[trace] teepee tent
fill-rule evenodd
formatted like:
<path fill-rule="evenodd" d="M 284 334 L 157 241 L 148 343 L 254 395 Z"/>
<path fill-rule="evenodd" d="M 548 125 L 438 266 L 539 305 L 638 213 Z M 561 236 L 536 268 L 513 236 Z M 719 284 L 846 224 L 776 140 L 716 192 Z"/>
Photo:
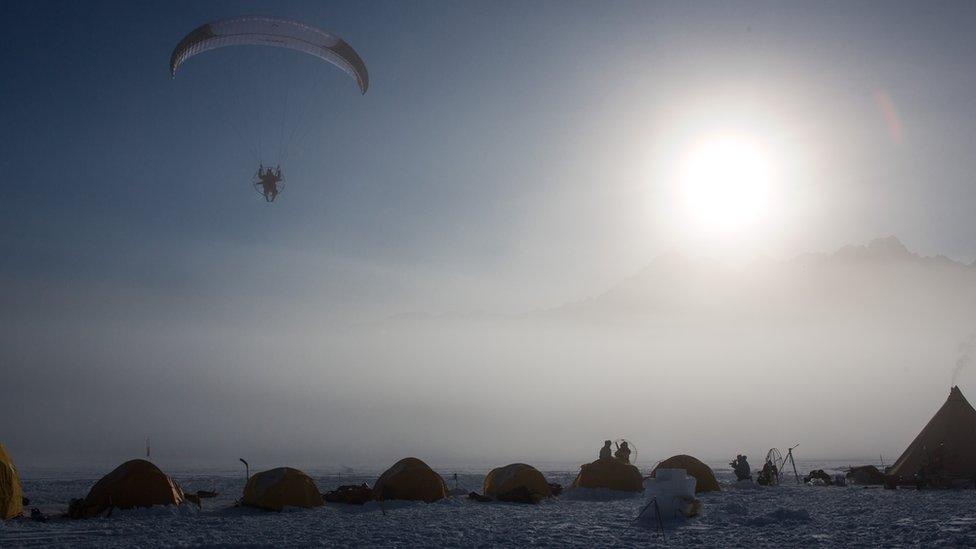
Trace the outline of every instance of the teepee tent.
<path fill-rule="evenodd" d="M 946 401 L 916 437 L 891 468 L 889 475 L 900 481 L 910 481 L 920 471 L 927 475 L 936 475 L 949 479 L 973 479 L 976 475 L 976 412 L 958 388 L 953 386 Z"/>
<path fill-rule="evenodd" d="M 288 467 L 280 467 L 254 474 L 248 481 L 244 491 L 243 505 L 251 506 L 280 512 L 284 507 L 296 507 L 309 508 L 323 505 L 323 498 L 313 480 L 302 471 Z"/>
<path fill-rule="evenodd" d="M 22 512 L 22 488 L 19 479 L 19 475 L 13 462 L 2 444 L 0 444 L 0 519 L 5 520 L 19 516 Z"/>

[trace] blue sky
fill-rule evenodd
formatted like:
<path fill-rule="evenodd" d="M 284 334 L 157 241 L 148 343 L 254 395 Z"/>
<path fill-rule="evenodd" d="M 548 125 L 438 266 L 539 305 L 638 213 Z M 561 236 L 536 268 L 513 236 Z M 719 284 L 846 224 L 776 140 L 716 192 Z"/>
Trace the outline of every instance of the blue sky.
<path fill-rule="evenodd" d="M 976 258 L 972 206 L 976 199 L 975 6 L 961 2 L 71 2 L 13 1 L 0 4 L 5 29 L 0 54 L 0 171 L 5 174 L 0 209 L 0 319 L 11 326 L 0 361 L 17 372 L 25 394 L 55 401 L 65 395 L 43 393 L 47 378 L 71 371 L 115 372 L 143 350 L 163 362 L 167 338 L 181 342 L 179 382 L 209 387 L 214 374 L 196 372 L 190 365 L 216 361 L 215 371 L 232 372 L 235 360 L 274 360 L 273 348 L 256 343 L 288 327 L 366 321 L 408 311 L 520 311 L 548 307 L 598 294 L 671 249 L 707 254 L 715 251 L 784 258 L 894 234 L 923 254 L 943 253 L 969 262 Z M 715 131 L 736 131 L 763 140 L 783 168 L 769 219 L 743 243 L 691 239 L 673 201 L 672 161 Z M 167 69 L 170 52 L 183 35 L 206 21 L 243 14 L 271 14 L 309 21 L 346 39 L 365 59 L 372 81 L 365 97 L 344 73 L 307 55 L 259 48 L 229 48 L 193 57 L 172 80 Z M 288 183 L 278 202 L 268 205 L 250 188 L 256 134 L 273 144 L 282 129 L 308 131 L 282 165 Z M 160 381 L 153 372 L 133 383 L 140 387 Z"/>
<path fill-rule="evenodd" d="M 534 279 L 575 272 L 589 284 L 564 284 L 552 299 L 568 298 L 632 271 L 661 251 L 682 244 L 645 221 L 654 211 L 637 209 L 630 185 L 655 186 L 649 175 L 640 180 L 637 144 L 662 125 L 674 97 L 741 90 L 760 98 L 765 88 L 795 93 L 790 109 L 812 109 L 804 123 L 823 122 L 818 138 L 837 148 L 824 156 L 838 166 L 812 185 L 820 207 L 774 251 L 785 255 L 895 233 L 920 250 L 972 259 L 966 199 L 972 196 L 970 146 L 976 133 L 976 113 L 970 102 L 973 9 L 965 4 L 859 3 L 855 5 L 787 3 L 429 3 L 79 3 L 5 2 L 5 19 L 13 21 L 2 56 L 3 168 L 10 176 L 2 214 L 8 273 L 152 279 L 181 268 L 181 258 L 194 251 L 214 258 L 223 246 L 265 250 L 285 247 L 392 270 L 435 267 L 464 279 L 483 276 L 530 291 Z M 204 21 L 242 13 L 269 13 L 309 20 L 346 38 L 366 59 L 373 81 L 369 94 L 361 98 L 340 71 L 292 53 L 243 49 L 214 52 L 192 60 L 174 81 L 165 70 L 169 52 L 182 35 Z M 280 202 L 270 207 L 258 201 L 246 184 L 255 162 L 239 132 L 279 134 L 275 119 L 286 86 L 294 114 L 296 98 L 306 101 L 308 135 L 284 168 L 289 184 Z M 906 141 L 899 149 L 886 142 L 872 93 L 887 92 L 903 120 Z M 156 249 L 169 267 L 118 257 Z M 263 74 L 276 80 L 275 90 L 259 84 Z M 622 183 L 630 161 L 636 183 Z"/>

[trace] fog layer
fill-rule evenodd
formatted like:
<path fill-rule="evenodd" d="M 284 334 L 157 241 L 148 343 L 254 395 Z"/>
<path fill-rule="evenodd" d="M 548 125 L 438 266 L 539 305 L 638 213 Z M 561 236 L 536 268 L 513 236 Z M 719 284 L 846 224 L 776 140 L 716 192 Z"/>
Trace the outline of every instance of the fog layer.
<path fill-rule="evenodd" d="M 155 456 L 169 463 L 229 467 L 242 455 L 260 463 L 331 467 L 380 465 L 409 454 L 442 464 L 493 464 L 521 461 L 576 462 L 594 457 L 602 439 L 624 437 L 636 442 L 640 461 L 654 461 L 680 451 L 714 459 L 800 443 L 806 456 L 895 458 L 943 401 L 952 382 L 967 390 L 976 375 L 968 366 L 976 320 L 976 268 L 943 258 L 922 258 L 891 237 L 824 255 L 803 255 L 789 261 L 731 265 L 674 254 L 660 257 L 638 273 L 598 296 L 555 308 L 512 315 L 411 313 L 387 317 L 336 318 L 316 305 L 273 292 L 257 296 L 247 310 L 222 303 L 218 292 L 174 300 L 169 293 L 148 288 L 122 290 L 105 285 L 66 286 L 11 281 L 19 290 L 4 295 L 0 356 L 6 373 L 0 397 L 15 418 L 4 427 L 4 442 L 32 465 L 106 464 L 140 455 L 149 435 Z"/>

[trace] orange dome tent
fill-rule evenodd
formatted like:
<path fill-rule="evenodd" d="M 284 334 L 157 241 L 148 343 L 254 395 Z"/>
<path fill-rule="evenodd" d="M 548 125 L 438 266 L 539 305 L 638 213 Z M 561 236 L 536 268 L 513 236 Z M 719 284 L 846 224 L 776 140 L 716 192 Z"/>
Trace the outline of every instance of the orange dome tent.
<path fill-rule="evenodd" d="M 16 468 L 12 460 L 6 451 L 2 444 L 0 444 L 0 519 L 5 520 L 20 516 L 22 512 L 22 499 L 23 495 L 18 473 Z"/>
<path fill-rule="evenodd" d="M 180 487 L 156 466 L 148 461 L 140 459 L 136 459 L 124 463 L 98 481 L 91 489 L 79 508 L 72 511 L 73 518 L 87 518 L 96 516 L 110 508 L 128 509 L 161 505 L 181 504 L 184 500 L 184 495 Z"/>
<path fill-rule="evenodd" d="M 536 503 L 541 500 L 552 496 L 552 492 L 542 473 L 530 465 L 516 463 L 501 467 L 492 469 L 485 478 L 483 490 L 485 496 L 502 501 L 532 502 Z"/>
<path fill-rule="evenodd" d="M 582 465 L 579 473 L 572 485 L 573 488 L 603 488 L 620 491 L 635 492 L 643 491 L 643 479 L 637 467 L 631 464 L 625 463 L 615 458 L 610 457 L 597 460 L 591 463 Z"/>
<path fill-rule="evenodd" d="M 316 485 L 310 477 L 302 471 L 288 467 L 281 467 L 254 474 L 248 481 L 244 491 L 243 504 L 249 506 L 275 511 L 280 511 L 287 506 L 309 508 L 323 505 L 323 498 Z"/>
<path fill-rule="evenodd" d="M 383 473 L 376 482 L 373 489 L 374 497 L 379 500 L 411 500 L 424 501 L 429 503 L 447 497 L 448 493 L 446 485 L 442 477 L 431 469 L 427 464 L 417 458 L 409 457 L 399 461 Z"/>
<path fill-rule="evenodd" d="M 720 486 L 717 481 L 712 470 L 705 464 L 693 456 L 681 454 L 671 457 L 659 463 L 649 475 L 655 478 L 657 469 L 661 468 L 678 469 L 685 469 L 688 475 L 695 477 L 697 481 L 695 489 L 695 493 L 715 491 L 720 491 Z"/>

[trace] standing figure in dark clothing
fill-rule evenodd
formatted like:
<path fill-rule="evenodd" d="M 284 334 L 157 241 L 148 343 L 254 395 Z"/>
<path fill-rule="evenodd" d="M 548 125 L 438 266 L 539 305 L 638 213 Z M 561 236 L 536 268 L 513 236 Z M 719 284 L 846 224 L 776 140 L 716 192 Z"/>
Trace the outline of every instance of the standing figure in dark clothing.
<path fill-rule="evenodd" d="M 627 441 L 623 441 L 618 447 L 614 455 L 615 458 L 624 463 L 630 464 L 630 459 L 631 451 Z"/>
<path fill-rule="evenodd" d="M 751 480 L 751 472 L 750 467 L 747 461 L 747 457 L 743 455 L 739 455 L 729 464 L 733 469 L 738 481 L 747 480 Z"/>

